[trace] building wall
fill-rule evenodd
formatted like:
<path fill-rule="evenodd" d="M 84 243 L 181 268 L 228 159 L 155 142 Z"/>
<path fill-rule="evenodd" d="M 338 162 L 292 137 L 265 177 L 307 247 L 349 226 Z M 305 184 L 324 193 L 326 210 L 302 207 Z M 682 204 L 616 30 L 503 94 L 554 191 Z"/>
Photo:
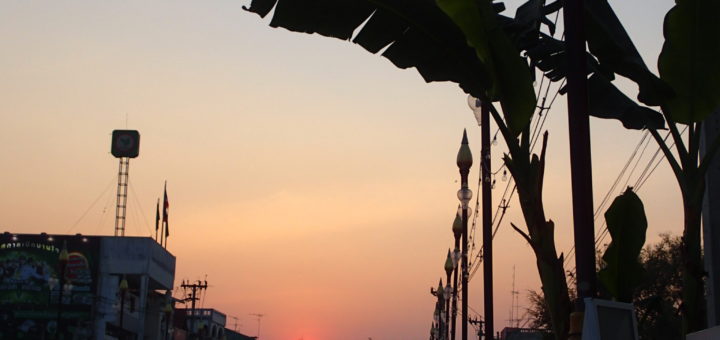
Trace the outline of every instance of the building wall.
<path fill-rule="evenodd" d="M 126 295 L 122 328 L 135 335 L 138 340 L 157 339 L 161 331 L 162 310 L 168 302 L 163 293 L 173 288 L 176 258 L 151 238 L 143 237 L 123 237 L 33 234 L 15 234 L 7 232 L 0 235 L 0 326 L 0 338 L 45 338 L 59 328 L 66 338 L 81 339 L 105 339 L 108 327 L 119 326 L 120 314 L 119 284 L 122 277 L 126 277 L 129 283 L 129 290 Z M 60 254 L 67 254 L 66 260 L 60 262 Z"/>
<path fill-rule="evenodd" d="M 119 324 L 120 315 L 119 304 L 119 282 L 123 276 L 129 281 L 129 294 L 127 294 L 123 319 L 123 328 L 136 334 L 138 339 L 156 339 L 160 331 L 161 316 L 160 312 L 167 302 L 162 299 L 151 298 L 159 291 L 171 290 L 173 287 L 176 259 L 151 238 L 139 237 L 103 237 L 100 249 L 100 263 L 97 312 L 95 322 L 95 334 L 106 334 L 106 323 Z M 130 311 L 130 299 L 136 299 L 134 311 Z"/>

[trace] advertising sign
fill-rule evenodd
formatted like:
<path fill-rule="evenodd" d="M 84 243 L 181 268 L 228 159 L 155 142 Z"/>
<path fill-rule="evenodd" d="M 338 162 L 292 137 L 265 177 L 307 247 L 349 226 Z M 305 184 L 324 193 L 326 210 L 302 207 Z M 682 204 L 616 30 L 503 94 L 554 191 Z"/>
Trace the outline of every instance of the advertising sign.
<path fill-rule="evenodd" d="M 95 298 L 99 239 L 79 236 L 17 235 L 6 235 L 0 236 L 0 339 L 89 339 L 92 334 L 91 318 Z"/>
<path fill-rule="evenodd" d="M 135 158 L 139 155 L 139 150 L 140 136 L 138 130 L 114 130 L 112 133 L 111 154 L 118 158 L 126 157 Z"/>

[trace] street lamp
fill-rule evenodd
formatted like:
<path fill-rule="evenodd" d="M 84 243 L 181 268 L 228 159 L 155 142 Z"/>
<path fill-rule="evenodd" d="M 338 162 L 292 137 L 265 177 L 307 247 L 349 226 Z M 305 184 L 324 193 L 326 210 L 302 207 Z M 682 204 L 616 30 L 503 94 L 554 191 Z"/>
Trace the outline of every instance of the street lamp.
<path fill-rule="evenodd" d="M 447 255 L 444 267 L 446 274 L 446 279 L 447 285 L 444 290 L 445 306 L 446 315 L 445 319 L 446 325 L 446 329 L 445 335 L 448 339 L 450 336 L 449 329 L 450 331 L 450 298 L 452 294 L 451 280 L 451 276 L 456 266 L 456 263 L 453 259 L 452 253 L 450 249 L 448 249 Z"/>
<path fill-rule="evenodd" d="M 468 178 L 470 169 L 473 163 L 472 154 L 469 147 L 466 131 L 464 130 L 460 148 L 458 152 L 456 161 L 461 177 L 461 187 L 457 194 L 457 196 L 461 203 L 462 213 L 461 219 L 462 223 L 462 257 L 461 261 L 462 275 L 462 321 L 461 328 L 462 340 L 468 340 L 468 297 L 469 293 L 468 284 L 469 275 L 468 270 L 468 256 L 467 252 L 468 242 L 468 211 L 469 203 L 472 198 L 472 192 L 468 186 Z"/>
<path fill-rule="evenodd" d="M 452 255 L 453 267 L 454 271 L 453 280 L 452 309 L 451 333 L 450 338 L 453 340 L 455 339 L 456 329 L 457 305 L 458 270 L 458 265 L 461 259 L 460 242 L 463 233 L 461 217 L 462 214 L 460 205 L 458 211 L 453 222 L 452 230 L 454 235 L 455 245 Z"/>
<path fill-rule="evenodd" d="M 440 278 L 438 286 L 436 290 L 436 295 L 438 299 L 437 305 L 438 307 L 438 330 L 440 339 L 445 339 L 446 334 L 446 330 L 447 325 L 445 324 L 444 315 L 445 305 L 447 301 L 444 292 L 444 287 L 441 279 Z"/>
<path fill-rule="evenodd" d="M 431 294 L 437 298 L 437 300 L 433 316 L 434 323 L 437 325 L 437 333 L 436 338 L 441 340 L 446 339 L 446 328 L 445 319 L 446 313 L 444 312 L 446 303 L 447 303 L 449 295 L 446 295 L 444 287 L 442 283 L 442 279 L 440 279 L 437 289 L 430 288 Z"/>
<path fill-rule="evenodd" d="M 121 329 L 123 329 L 124 311 L 125 295 L 129 288 L 125 275 L 124 274 L 119 284 L 120 298 L 120 306 L 119 327 Z"/>
<path fill-rule="evenodd" d="M 169 329 L 170 324 L 170 320 L 173 309 L 171 303 L 167 302 L 162 311 L 163 311 L 165 318 L 165 331 L 162 339 L 165 340 L 168 338 L 170 331 L 170 327 Z"/>
<path fill-rule="evenodd" d="M 58 296 L 57 319 L 57 333 L 60 333 L 62 331 L 61 322 L 63 292 L 65 285 L 65 273 L 69 257 L 66 241 L 64 241 L 63 246 L 60 252 L 58 260 L 59 266 L 59 292 Z"/>

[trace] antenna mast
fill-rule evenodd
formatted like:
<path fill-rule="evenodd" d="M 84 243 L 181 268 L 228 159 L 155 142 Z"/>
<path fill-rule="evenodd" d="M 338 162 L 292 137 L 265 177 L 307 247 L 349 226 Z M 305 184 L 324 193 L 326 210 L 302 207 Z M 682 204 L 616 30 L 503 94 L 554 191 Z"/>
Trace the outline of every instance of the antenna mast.
<path fill-rule="evenodd" d="M 233 316 L 229 316 L 233 319 L 234 319 L 234 331 L 237 332 L 238 322 L 238 317 Z"/>
<path fill-rule="evenodd" d="M 260 330 L 261 320 L 264 315 L 265 314 L 254 313 L 250 313 L 249 315 L 257 317 L 258 326 L 256 339 L 260 339 Z"/>
<path fill-rule="evenodd" d="M 511 305 L 509 323 L 510 327 L 519 328 L 519 321 L 520 323 L 519 314 L 519 291 L 516 290 L 515 285 L 515 266 L 513 266 L 512 286 L 511 295 Z"/>

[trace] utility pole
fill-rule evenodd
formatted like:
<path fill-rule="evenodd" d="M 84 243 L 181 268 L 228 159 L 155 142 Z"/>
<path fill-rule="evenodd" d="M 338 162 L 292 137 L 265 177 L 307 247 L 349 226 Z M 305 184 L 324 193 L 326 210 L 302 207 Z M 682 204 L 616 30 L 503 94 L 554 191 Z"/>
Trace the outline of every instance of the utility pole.
<path fill-rule="evenodd" d="M 192 293 L 182 301 L 191 301 L 191 314 L 192 318 L 191 325 L 191 332 L 193 333 L 197 332 L 195 319 L 197 318 L 196 311 L 196 301 L 200 299 L 198 296 L 198 292 L 200 292 L 208 287 L 207 280 L 203 281 L 197 280 L 196 282 L 191 284 L 188 282 L 183 281 L 181 285 L 182 289 L 190 289 Z"/>
<path fill-rule="evenodd" d="M 492 196 L 491 192 L 492 186 L 491 181 L 490 124 L 488 103 L 482 102 L 481 107 L 481 175 L 483 179 L 482 190 L 482 200 L 483 254 L 484 295 L 485 328 L 489 334 L 493 334 L 494 326 L 493 282 L 492 237 Z"/>
<path fill-rule="evenodd" d="M 565 27 L 566 45 L 568 104 L 568 119 L 571 172 L 573 215 L 577 286 L 578 298 L 576 302 L 576 312 L 584 313 L 584 298 L 592 298 L 596 296 L 595 252 L 591 156 L 586 69 L 586 44 L 583 18 L 584 14 L 583 0 L 566 0 L 563 11 Z"/>
<path fill-rule="evenodd" d="M 257 317 L 258 326 L 257 330 L 257 334 L 256 339 L 259 340 L 260 338 L 260 332 L 261 318 L 265 316 L 264 314 L 254 313 L 249 314 L 249 315 Z"/>
<path fill-rule="evenodd" d="M 475 326 L 476 326 L 478 339 L 482 339 L 483 333 L 483 326 L 485 322 L 481 320 L 477 319 L 469 319 L 469 323 Z"/>

